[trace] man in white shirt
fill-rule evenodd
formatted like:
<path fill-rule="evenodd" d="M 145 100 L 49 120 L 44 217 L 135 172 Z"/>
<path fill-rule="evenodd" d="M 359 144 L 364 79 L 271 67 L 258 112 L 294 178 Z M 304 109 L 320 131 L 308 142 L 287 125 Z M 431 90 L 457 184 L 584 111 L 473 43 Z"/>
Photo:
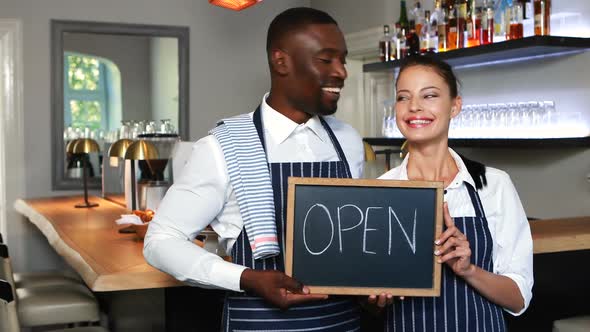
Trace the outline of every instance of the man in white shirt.
<path fill-rule="evenodd" d="M 363 161 L 363 147 L 361 139 L 354 129 L 331 116 L 336 110 L 340 92 L 347 74 L 344 66 L 347 53 L 344 38 L 335 21 L 326 13 L 310 8 L 292 8 L 278 15 L 270 25 L 267 38 L 267 52 L 271 76 L 271 89 L 255 112 L 226 119 L 206 137 L 196 142 L 187 165 L 162 202 L 145 238 L 144 255 L 150 264 L 184 282 L 199 287 L 224 289 L 230 291 L 225 301 L 223 330 L 312 329 L 317 331 L 334 330 L 354 330 L 360 327 L 357 302 L 347 298 L 328 298 L 323 295 L 311 294 L 305 286 L 284 274 L 284 252 L 286 209 L 286 183 L 288 176 L 327 177 L 361 177 Z M 232 258 L 231 263 L 193 244 L 192 240 L 209 224 L 219 235 L 220 243 Z"/>

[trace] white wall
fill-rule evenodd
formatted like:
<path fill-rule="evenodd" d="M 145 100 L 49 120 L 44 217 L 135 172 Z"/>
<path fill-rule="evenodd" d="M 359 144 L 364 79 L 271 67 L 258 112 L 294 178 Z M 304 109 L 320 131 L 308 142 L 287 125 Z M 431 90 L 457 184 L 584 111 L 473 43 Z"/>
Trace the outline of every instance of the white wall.
<path fill-rule="evenodd" d="M 151 47 L 151 103 L 152 107 L 151 114 L 151 119 L 156 121 L 159 126 L 159 120 L 164 119 L 170 119 L 172 124 L 178 129 L 178 111 L 179 107 L 178 98 L 179 75 L 178 70 L 178 40 L 175 38 L 164 38 L 159 37 L 155 38 L 151 38 L 150 49 Z"/>
<path fill-rule="evenodd" d="M 50 66 L 50 19 L 188 26 L 190 29 L 190 136 L 193 140 L 205 135 L 218 119 L 254 109 L 269 85 L 265 51 L 265 39 L 267 27 L 273 17 L 288 7 L 309 5 L 309 0 L 279 0 L 265 1 L 242 12 L 235 12 L 210 5 L 207 1 L 181 0 L 132 0 L 105 0 L 101 1 L 85 0 L 72 1 L 66 0 L 1 0 L 0 5 L 0 17 L 20 19 L 23 23 L 24 99 L 24 129 L 25 133 L 24 150 L 26 183 L 23 191 L 25 197 L 38 197 L 76 193 L 80 192 L 55 192 L 51 190 L 51 161 Z M 9 220 L 7 239 L 13 248 L 15 270 L 36 270 L 60 266 L 60 262 L 46 242 L 30 224 L 22 220 Z"/>
<path fill-rule="evenodd" d="M 350 33 L 397 21 L 399 17 L 400 7 L 399 1 L 395 0 L 364 0 L 360 1 L 356 0 L 311 0 L 311 7 L 330 13 L 339 24 L 344 33 Z M 407 1 L 408 6 L 413 2 Z"/>
<path fill-rule="evenodd" d="M 508 171 L 518 190 L 528 215 L 543 218 L 590 215 L 590 183 L 587 179 L 590 169 L 590 148 L 548 149 L 481 149 L 460 149 L 469 157 Z M 466 103 L 487 103 L 538 100 L 555 100 L 558 111 L 578 111 L 583 113 L 588 124 L 590 120 L 590 65 L 590 52 L 534 61 L 458 70 L 457 74 L 463 83 L 462 93 Z M 377 27 L 397 20 L 399 16 L 399 1 L 376 0 L 370 1 L 340 0 L 311 0 L 311 6 L 332 13 L 345 33 L 352 33 Z M 557 0 L 552 3 L 554 12 L 578 12 L 584 20 L 580 25 L 582 31 L 590 25 L 590 2 L 586 0 Z M 343 118 L 350 119 L 353 112 L 349 105 L 358 106 L 349 95 L 355 94 L 347 89 L 351 87 L 351 82 L 346 82 L 346 96 L 339 110 Z M 389 91 L 391 98 L 393 94 L 392 74 L 369 74 L 378 82 L 378 91 Z M 365 107 L 365 120 L 353 123 L 359 130 L 366 133 L 371 121 Z M 354 66 L 348 67 L 353 89 L 357 89 L 359 74 L 354 71 L 358 66 L 355 60 Z"/>

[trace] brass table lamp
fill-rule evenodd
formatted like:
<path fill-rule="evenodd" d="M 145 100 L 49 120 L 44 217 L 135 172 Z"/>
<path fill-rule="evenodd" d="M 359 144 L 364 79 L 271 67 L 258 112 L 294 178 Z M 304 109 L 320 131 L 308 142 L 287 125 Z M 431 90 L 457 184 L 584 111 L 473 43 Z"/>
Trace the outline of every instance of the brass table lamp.
<path fill-rule="evenodd" d="M 136 189 L 135 166 L 135 160 L 148 160 L 159 159 L 159 155 L 157 149 L 151 142 L 144 140 L 139 140 L 129 145 L 125 153 L 125 160 L 131 160 L 131 180 L 132 202 L 132 210 L 136 210 Z"/>
<path fill-rule="evenodd" d="M 119 139 L 111 145 L 108 152 L 108 156 L 111 158 L 113 157 L 120 158 L 124 159 L 127 150 L 130 145 L 133 144 L 133 140 L 129 139 Z"/>
<path fill-rule="evenodd" d="M 82 139 L 77 139 L 70 142 L 66 147 L 66 152 L 74 154 L 86 154 L 94 152 L 99 152 L 100 148 L 96 141 L 87 137 Z M 88 169 L 88 156 L 82 156 L 83 166 L 83 176 L 84 198 L 84 203 L 75 205 L 76 208 L 87 208 L 99 206 L 97 203 L 90 203 L 88 200 L 88 191 L 87 187 Z"/>

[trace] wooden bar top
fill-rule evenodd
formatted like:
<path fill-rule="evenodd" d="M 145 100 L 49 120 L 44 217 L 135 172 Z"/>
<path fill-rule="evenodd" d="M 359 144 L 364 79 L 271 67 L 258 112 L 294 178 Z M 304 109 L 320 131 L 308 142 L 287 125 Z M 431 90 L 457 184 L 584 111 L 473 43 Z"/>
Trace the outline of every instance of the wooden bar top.
<path fill-rule="evenodd" d="M 180 286 L 182 283 L 148 265 L 142 254 L 143 242 L 134 234 L 118 234 L 119 227 L 115 222 L 121 215 L 131 213 L 127 209 L 110 201 L 91 196 L 90 201 L 99 203 L 98 208 L 77 208 L 73 207 L 84 199 L 80 196 L 60 197 L 19 200 L 15 201 L 15 209 L 26 217 L 38 227 L 58 253 L 79 273 L 90 288 L 95 291 L 109 291 Z M 590 249 L 590 216 L 570 218 L 536 220 L 530 222 L 535 254 Z"/>
<path fill-rule="evenodd" d="M 118 226 L 115 222 L 121 215 L 131 213 L 127 209 L 110 201 L 95 197 L 90 197 L 88 201 L 98 203 L 99 207 L 89 208 L 77 208 L 73 206 L 83 201 L 83 196 L 70 196 L 35 199 L 17 200 L 14 205 L 16 210 L 25 216 L 42 231 L 48 240 L 51 246 L 81 275 L 87 285 L 94 291 L 108 291 L 127 290 L 179 286 L 183 284 L 170 276 L 148 265 L 143 256 L 143 241 L 134 234 L 122 234 L 117 231 L 124 226 Z"/>
<path fill-rule="evenodd" d="M 590 216 L 585 217 L 579 217 L 552 219 L 537 220 L 528 222 L 530 223 L 533 240 L 534 252 L 536 254 L 590 249 Z"/>

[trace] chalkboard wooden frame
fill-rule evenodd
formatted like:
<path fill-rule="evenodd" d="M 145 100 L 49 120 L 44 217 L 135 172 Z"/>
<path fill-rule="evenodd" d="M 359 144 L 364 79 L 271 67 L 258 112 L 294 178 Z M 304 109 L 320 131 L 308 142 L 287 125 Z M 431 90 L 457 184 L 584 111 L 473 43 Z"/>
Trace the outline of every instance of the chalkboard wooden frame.
<path fill-rule="evenodd" d="M 312 186 L 333 186 L 356 187 L 401 188 L 420 188 L 431 189 L 435 191 L 435 204 L 433 213 L 435 217 L 435 224 L 428 227 L 434 227 L 435 238 L 439 237 L 442 231 L 443 219 L 443 200 L 444 190 L 442 182 L 418 181 L 381 180 L 373 179 L 345 179 L 323 178 L 307 178 L 289 177 L 288 184 L 286 237 L 285 260 L 285 273 L 290 276 L 294 276 L 293 263 L 294 253 L 293 249 L 295 213 L 295 193 L 297 185 Z M 433 252 L 432 258 L 433 270 L 432 277 L 432 288 L 366 287 L 352 285 L 344 286 L 306 284 L 312 293 L 319 294 L 344 295 L 371 295 L 385 293 L 400 296 L 440 296 L 441 264 L 436 262 L 436 257 Z M 434 240 L 432 239 L 432 253 L 435 249 Z"/>

